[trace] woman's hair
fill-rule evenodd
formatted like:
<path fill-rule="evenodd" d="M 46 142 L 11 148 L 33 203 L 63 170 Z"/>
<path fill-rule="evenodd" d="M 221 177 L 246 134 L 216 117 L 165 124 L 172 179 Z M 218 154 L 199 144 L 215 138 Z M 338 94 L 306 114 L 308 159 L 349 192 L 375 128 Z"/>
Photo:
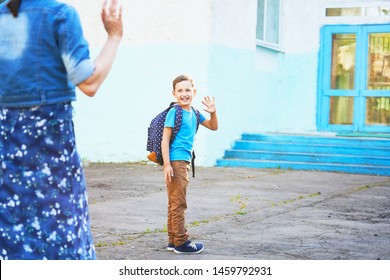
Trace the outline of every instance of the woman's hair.
<path fill-rule="evenodd" d="M 18 14 L 20 5 L 22 0 L 11 0 L 7 5 L 7 6 L 10 10 L 15 18 L 16 16 L 17 18 Z"/>
<path fill-rule="evenodd" d="M 194 86 L 194 82 L 191 76 L 184 74 L 185 75 L 181 75 L 175 78 L 173 82 L 173 90 L 175 90 L 175 87 L 177 83 L 184 81 L 190 81 L 192 85 L 193 86 Z"/>

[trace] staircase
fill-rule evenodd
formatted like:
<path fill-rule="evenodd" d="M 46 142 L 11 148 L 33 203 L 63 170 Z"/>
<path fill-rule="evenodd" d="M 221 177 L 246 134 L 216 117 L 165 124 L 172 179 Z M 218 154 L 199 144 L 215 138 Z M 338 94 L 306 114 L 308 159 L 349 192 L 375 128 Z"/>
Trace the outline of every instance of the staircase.
<path fill-rule="evenodd" d="M 216 166 L 264 168 L 271 168 L 299 170 L 312 170 L 376 175 L 386 176 L 390 176 L 390 140 L 382 138 L 342 137 L 332 136 L 277 134 L 253 134 L 245 133 L 240 140 L 236 141 L 231 149 L 226 151 L 222 159 L 217 160 Z"/>

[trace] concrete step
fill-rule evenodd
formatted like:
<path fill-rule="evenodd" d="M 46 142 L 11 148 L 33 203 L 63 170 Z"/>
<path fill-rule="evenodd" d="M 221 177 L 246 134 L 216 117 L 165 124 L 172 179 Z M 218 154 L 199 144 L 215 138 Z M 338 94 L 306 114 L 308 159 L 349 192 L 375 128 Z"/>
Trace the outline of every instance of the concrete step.
<path fill-rule="evenodd" d="M 332 136 L 310 135 L 288 134 L 255 134 L 243 133 L 241 139 L 242 140 L 252 141 L 271 142 L 273 143 L 278 142 L 288 143 L 311 144 L 319 144 L 348 146 L 367 147 L 381 147 L 390 148 L 390 139 L 388 138 L 357 137 L 340 137 Z"/>
<path fill-rule="evenodd" d="M 390 176 L 390 167 L 382 166 L 363 165 L 341 164 L 331 164 L 321 163 L 301 162 L 277 161 L 238 159 L 222 159 L 217 161 L 217 166 L 222 167 L 238 167 L 261 168 L 281 169 L 300 170 L 313 170 L 317 171 L 338 172 L 350 173 L 359 174 L 365 174 L 385 176 Z"/>
<path fill-rule="evenodd" d="M 256 134 L 244 133 L 241 138 L 234 143 L 231 149 L 225 151 L 224 157 L 216 162 L 216 166 L 226 166 L 264 168 L 274 168 L 304 170 L 313 170 L 380 175 L 386 176 L 390 176 L 390 140 L 385 138 L 340 137 L 315 135 L 275 134 Z"/>
<path fill-rule="evenodd" d="M 242 150 L 255 150 L 268 151 L 291 152 L 298 152 L 320 154 L 332 154 L 355 155 L 369 156 L 386 157 L 390 157 L 390 147 L 384 147 L 372 145 L 368 146 L 340 145 L 332 145 L 331 143 L 325 142 L 309 143 L 289 142 L 273 141 L 275 142 L 252 141 L 238 140 L 233 144 L 233 149 Z"/>
<path fill-rule="evenodd" d="M 297 162 L 328 163 L 332 163 L 349 164 L 356 165 L 358 164 L 367 165 L 390 166 L 390 158 L 388 157 L 361 156 L 357 155 L 350 155 L 346 156 L 341 154 L 328 154 L 312 153 L 308 153 L 288 152 L 290 153 L 280 152 L 263 151 L 253 150 L 227 150 L 225 152 L 224 159 L 229 159 L 240 158 L 254 160 L 261 160 L 282 161 Z"/>

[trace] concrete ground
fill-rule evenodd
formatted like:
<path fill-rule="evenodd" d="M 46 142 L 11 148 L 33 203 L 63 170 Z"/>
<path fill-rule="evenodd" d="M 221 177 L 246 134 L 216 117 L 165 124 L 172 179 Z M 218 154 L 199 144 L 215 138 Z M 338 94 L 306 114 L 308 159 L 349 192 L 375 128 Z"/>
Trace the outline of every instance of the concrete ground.
<path fill-rule="evenodd" d="M 166 221 L 167 196 L 161 167 L 153 164 L 89 164 L 85 169 L 89 196 L 91 223 L 98 259 L 107 260 L 298 260 L 390 260 L 390 177 L 323 172 L 237 168 L 197 167 L 195 179 L 191 177 L 187 195 L 188 204 L 187 222 L 191 240 L 204 243 L 205 249 L 201 254 L 183 256 L 164 250 L 167 244 Z"/>

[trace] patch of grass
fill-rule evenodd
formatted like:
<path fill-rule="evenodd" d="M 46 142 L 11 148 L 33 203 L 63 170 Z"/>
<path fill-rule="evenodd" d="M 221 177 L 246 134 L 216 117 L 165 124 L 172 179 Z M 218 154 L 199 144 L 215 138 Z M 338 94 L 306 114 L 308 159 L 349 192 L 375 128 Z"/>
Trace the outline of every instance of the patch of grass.
<path fill-rule="evenodd" d="M 309 195 L 310 198 L 315 197 L 321 195 L 321 193 L 319 192 L 315 193 Z"/>
<path fill-rule="evenodd" d="M 320 192 L 316 192 L 308 195 L 300 195 L 296 198 L 286 200 L 279 202 L 271 202 L 271 206 L 273 207 L 279 205 L 287 204 L 295 202 L 301 200 L 309 198 L 312 198 L 321 195 L 321 193 Z"/>
<path fill-rule="evenodd" d="M 191 222 L 188 226 L 187 224 L 187 227 L 194 227 L 202 225 L 207 224 L 211 221 L 209 220 L 203 220 L 201 221 L 195 221 Z M 213 218 L 210 220 L 214 220 Z"/>
<path fill-rule="evenodd" d="M 98 242 L 100 243 L 95 243 L 95 247 L 106 247 L 109 245 L 105 242 Z"/>
<path fill-rule="evenodd" d="M 114 246 L 118 246 L 125 245 L 125 242 L 123 241 L 115 241 L 117 242 L 112 242 L 111 245 Z"/>
<path fill-rule="evenodd" d="M 249 200 L 248 199 L 247 197 L 243 198 L 241 198 L 243 197 L 239 194 L 234 197 L 231 197 L 230 200 L 232 202 L 237 202 L 239 205 L 239 210 L 235 212 L 235 214 L 240 215 L 248 214 L 247 213 L 247 211 L 242 211 L 247 208 L 247 205 L 245 201 Z"/>
<path fill-rule="evenodd" d="M 282 167 L 279 166 L 273 170 L 271 174 L 272 175 L 276 175 L 281 174 L 286 172 L 280 168 Z"/>
<path fill-rule="evenodd" d="M 153 230 L 149 229 L 151 228 L 146 228 L 146 230 L 142 233 L 145 234 L 158 233 L 167 232 L 167 226 L 168 225 L 164 224 L 162 229 L 160 228 L 156 228 Z"/>
<path fill-rule="evenodd" d="M 95 247 L 99 248 L 103 247 L 114 246 L 122 246 L 127 244 L 122 240 L 120 241 L 115 241 L 110 243 L 110 244 L 106 242 L 103 242 L 95 243 Z"/>
<path fill-rule="evenodd" d="M 360 187 L 356 189 L 355 190 L 355 191 L 359 191 L 368 189 L 371 187 L 368 185 Z"/>

